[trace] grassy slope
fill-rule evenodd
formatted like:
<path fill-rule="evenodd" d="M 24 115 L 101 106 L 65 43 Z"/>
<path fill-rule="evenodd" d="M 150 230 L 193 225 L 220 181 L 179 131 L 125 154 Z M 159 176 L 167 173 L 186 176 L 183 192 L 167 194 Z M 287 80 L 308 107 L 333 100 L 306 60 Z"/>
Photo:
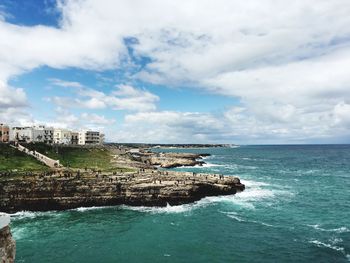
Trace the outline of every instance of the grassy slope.
<path fill-rule="evenodd" d="M 102 170 L 107 171 L 111 171 L 122 168 L 117 167 L 111 163 L 112 157 L 111 153 L 107 149 L 103 148 L 94 148 L 74 147 L 56 146 L 52 146 L 44 144 L 30 144 L 26 146 L 30 149 L 35 150 L 48 156 L 51 158 L 60 160 L 60 163 L 67 167 L 84 169 L 85 168 L 93 168 Z M 127 171 L 129 169 L 123 169 Z"/>
<path fill-rule="evenodd" d="M 42 164 L 34 158 L 27 155 L 17 150 L 10 147 L 9 145 L 5 144 L 0 144 L 0 171 L 8 171 L 12 170 L 23 171 L 40 171 L 49 170 L 46 166 Z"/>

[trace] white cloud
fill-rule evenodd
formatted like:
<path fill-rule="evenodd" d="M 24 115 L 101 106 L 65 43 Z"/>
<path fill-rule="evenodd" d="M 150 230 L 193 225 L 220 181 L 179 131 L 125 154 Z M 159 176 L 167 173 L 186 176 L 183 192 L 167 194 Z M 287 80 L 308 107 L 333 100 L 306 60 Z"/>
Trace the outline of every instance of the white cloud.
<path fill-rule="evenodd" d="M 155 103 L 159 100 L 159 97 L 153 94 L 146 90 L 142 89 L 137 89 L 131 86 L 127 85 L 119 85 L 112 89 L 112 90 L 109 94 L 89 88 L 80 88 L 76 90 L 77 98 L 54 96 L 56 97 L 47 98 L 47 101 L 52 102 L 57 105 L 63 107 L 71 107 L 93 109 L 103 109 L 108 108 L 114 110 L 143 111 L 152 111 L 156 109 Z"/>
<path fill-rule="evenodd" d="M 44 65 L 57 68 L 75 67 L 99 71 L 132 65 L 124 40 L 130 36 L 138 40 L 132 45 L 134 58 L 149 57 L 151 61 L 133 77 L 149 82 L 170 85 L 189 85 L 214 93 L 239 98 L 241 106 L 240 113 L 236 108 L 214 117 L 210 114 L 167 112 L 155 112 L 158 97 L 147 91 L 128 86 L 118 86 L 115 91 L 107 93 L 83 87 L 79 83 L 54 80 L 55 85 L 76 88 L 77 96 L 73 98 L 54 97 L 50 99 L 57 104 L 92 109 L 108 109 L 138 111 L 139 113 L 126 116 L 126 124 L 141 122 L 143 118 L 157 119 L 167 138 L 183 139 L 172 134 L 177 128 L 189 136 L 198 134 L 198 139 L 213 138 L 221 132 L 222 138 L 247 138 L 246 133 L 252 133 L 254 138 L 298 139 L 303 140 L 333 136 L 343 136 L 349 128 L 346 116 L 347 106 L 350 102 L 349 76 L 350 59 L 350 6 L 347 0 L 325 0 L 295 1 L 288 3 L 269 0 L 244 2 L 236 0 L 192 0 L 177 2 L 166 0 L 133 1 L 125 0 L 88 0 L 84 1 L 58 0 L 58 8 L 63 16 L 58 28 L 43 26 L 28 27 L 10 24 L 0 18 L 0 80 L 6 83 L 11 77 Z M 0 106 L 12 104 L 15 108 L 25 103 L 24 90 L 0 86 L 4 92 L 0 100 Z M 162 135 L 148 131 L 150 139 Z M 207 130 L 206 134 L 200 134 L 199 129 Z M 228 134 L 224 129 L 230 129 L 235 131 Z M 227 126 L 227 121 L 235 126 Z"/>
<path fill-rule="evenodd" d="M 94 129 L 103 130 L 107 127 L 113 125 L 116 121 L 115 119 L 111 119 L 107 118 L 103 115 L 95 114 L 97 113 L 92 113 L 84 112 L 80 114 L 73 113 L 65 108 L 63 107 L 57 107 L 55 110 L 55 115 L 53 118 L 46 122 L 46 125 L 49 126 L 73 129 L 73 130 L 88 129 Z M 38 121 L 35 122 L 40 124 Z"/>
<path fill-rule="evenodd" d="M 66 81 L 59 79 L 55 78 L 51 78 L 48 80 L 52 83 L 51 84 L 58 86 L 64 87 L 79 88 L 83 88 L 83 85 L 81 83 L 77 82 L 70 81 Z"/>
<path fill-rule="evenodd" d="M 113 119 L 107 119 L 105 116 L 96 114 L 94 113 L 88 114 L 90 113 L 82 113 L 81 116 L 82 119 L 86 122 L 97 125 L 107 125 L 105 126 L 111 125 L 115 123 L 115 120 Z"/>
<path fill-rule="evenodd" d="M 22 107 L 27 106 L 26 95 L 23 89 L 10 87 L 6 84 L 0 81 L 0 109 L 3 108 Z"/>

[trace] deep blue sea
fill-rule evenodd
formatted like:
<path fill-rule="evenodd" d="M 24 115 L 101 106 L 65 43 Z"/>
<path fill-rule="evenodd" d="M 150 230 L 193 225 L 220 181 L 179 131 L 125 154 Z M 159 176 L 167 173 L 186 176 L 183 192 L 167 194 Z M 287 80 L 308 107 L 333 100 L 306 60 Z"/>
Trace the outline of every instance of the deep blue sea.
<path fill-rule="evenodd" d="M 205 152 L 213 155 L 205 159 L 208 164 L 203 167 L 176 168 L 182 171 L 208 172 L 239 176 L 247 188 L 244 192 L 231 196 L 205 198 L 194 204 L 161 208 L 133 208 L 124 206 L 101 208 L 84 208 L 61 212 L 21 212 L 12 216 L 12 230 L 17 243 L 17 262 L 168 262 L 350 262 L 350 145 L 324 145 L 304 146 L 242 146 L 237 148 L 189 149 L 177 151 L 188 152 Z"/>

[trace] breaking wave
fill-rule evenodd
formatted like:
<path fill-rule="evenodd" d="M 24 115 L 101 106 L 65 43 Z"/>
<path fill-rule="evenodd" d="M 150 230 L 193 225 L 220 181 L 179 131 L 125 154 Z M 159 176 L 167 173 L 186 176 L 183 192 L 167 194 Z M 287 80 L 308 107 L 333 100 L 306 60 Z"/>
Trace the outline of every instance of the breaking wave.
<path fill-rule="evenodd" d="M 34 218 L 42 216 L 54 216 L 56 217 L 61 215 L 63 213 L 61 213 L 57 211 L 36 212 L 31 211 L 21 211 L 14 213 L 10 214 L 11 218 L 11 220 L 17 220 Z"/>
<path fill-rule="evenodd" d="M 241 216 L 239 216 L 237 212 L 228 212 L 218 211 L 221 213 L 225 214 L 230 218 L 234 219 L 239 222 L 244 222 L 257 224 L 270 227 L 275 227 L 272 225 L 264 222 L 253 220 L 245 219 Z"/>
<path fill-rule="evenodd" d="M 334 246 L 336 245 L 326 243 L 316 240 L 311 240 L 308 242 L 314 244 L 319 247 L 324 247 L 338 251 L 340 251 L 344 253 L 345 251 L 345 249 L 344 248 L 339 246 Z"/>
<path fill-rule="evenodd" d="M 350 228 L 349 230 L 348 228 L 343 226 L 338 228 L 325 229 L 325 228 L 320 227 L 320 225 L 317 224 L 313 225 L 307 225 L 317 230 L 319 230 L 325 232 L 330 232 L 341 233 L 345 233 L 350 232 Z"/>
<path fill-rule="evenodd" d="M 168 204 L 166 207 L 147 207 L 143 206 L 137 207 L 122 205 L 123 208 L 135 211 L 157 214 L 158 213 L 175 213 L 185 213 L 200 208 L 220 203 L 226 203 L 248 209 L 255 209 L 255 203 L 264 200 L 273 200 L 277 196 L 285 195 L 290 197 L 291 193 L 290 192 L 263 188 L 264 187 L 269 186 L 269 184 L 261 182 L 246 180 L 241 181 L 246 185 L 246 189 L 242 192 L 240 192 L 234 195 L 220 196 L 216 196 L 206 197 L 202 199 L 191 204 L 177 205 L 172 206 Z"/>

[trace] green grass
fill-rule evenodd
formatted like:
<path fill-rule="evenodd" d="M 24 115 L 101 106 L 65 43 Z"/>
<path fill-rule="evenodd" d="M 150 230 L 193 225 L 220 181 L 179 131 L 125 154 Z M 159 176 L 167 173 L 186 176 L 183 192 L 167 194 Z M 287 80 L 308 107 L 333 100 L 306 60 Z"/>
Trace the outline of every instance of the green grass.
<path fill-rule="evenodd" d="M 26 154 L 19 151 L 10 147 L 9 145 L 0 143 L 0 170 L 1 172 L 8 171 L 16 171 L 20 172 L 29 171 L 44 171 L 49 169 L 43 164 L 38 161 L 34 158 L 27 155 Z"/>
<path fill-rule="evenodd" d="M 133 171 L 133 169 L 116 167 L 111 161 L 112 159 L 112 155 L 109 150 L 103 147 L 92 148 L 82 147 L 56 146 L 49 145 L 41 143 L 37 143 L 35 144 L 31 144 L 25 145 L 28 149 L 35 150 L 46 155 L 55 160 L 59 160 L 62 165 L 66 167 L 84 169 L 85 167 L 91 169 L 96 169 L 106 171 L 113 171 L 123 169 L 124 172 Z"/>

